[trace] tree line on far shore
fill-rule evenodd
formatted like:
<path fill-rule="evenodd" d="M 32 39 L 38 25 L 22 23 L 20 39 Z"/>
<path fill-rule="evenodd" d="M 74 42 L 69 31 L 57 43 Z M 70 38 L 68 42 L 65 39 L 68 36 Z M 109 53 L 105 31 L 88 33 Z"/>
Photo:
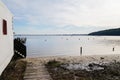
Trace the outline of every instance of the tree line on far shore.
<path fill-rule="evenodd" d="M 111 29 L 99 31 L 90 33 L 89 35 L 98 35 L 111 36 L 120 36 L 120 28 L 115 28 L 117 29 Z"/>

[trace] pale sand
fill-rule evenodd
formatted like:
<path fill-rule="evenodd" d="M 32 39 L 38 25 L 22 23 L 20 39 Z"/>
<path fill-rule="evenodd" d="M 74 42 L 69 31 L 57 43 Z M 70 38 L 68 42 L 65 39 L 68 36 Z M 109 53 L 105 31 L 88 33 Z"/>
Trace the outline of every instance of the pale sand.
<path fill-rule="evenodd" d="M 110 63 L 108 62 L 118 61 L 116 62 L 120 61 L 120 54 L 117 54 L 113 55 L 96 55 L 82 56 L 53 56 L 41 57 L 27 58 L 25 59 L 29 62 L 32 62 L 30 61 L 37 63 L 37 62 L 40 63 L 45 64 L 49 61 L 51 60 L 55 60 L 60 61 L 64 63 L 90 63 L 95 62 L 99 63 L 103 62 L 107 62 Z"/>

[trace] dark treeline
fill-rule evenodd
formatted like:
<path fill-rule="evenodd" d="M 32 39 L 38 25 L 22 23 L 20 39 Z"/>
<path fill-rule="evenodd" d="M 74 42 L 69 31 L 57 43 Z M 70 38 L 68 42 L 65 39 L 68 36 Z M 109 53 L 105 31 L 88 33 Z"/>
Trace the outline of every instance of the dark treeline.
<path fill-rule="evenodd" d="M 90 33 L 89 35 L 102 35 L 115 36 L 120 36 L 120 28 L 115 28 L 117 29 L 111 29 L 100 31 Z"/>

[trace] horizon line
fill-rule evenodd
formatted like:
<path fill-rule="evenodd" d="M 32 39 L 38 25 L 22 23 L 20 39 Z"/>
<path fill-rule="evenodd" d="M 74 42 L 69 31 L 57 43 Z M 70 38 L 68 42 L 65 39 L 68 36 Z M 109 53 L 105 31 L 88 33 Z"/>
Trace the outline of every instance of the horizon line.
<path fill-rule="evenodd" d="M 13 34 L 16 36 L 76 36 L 79 35 L 77 36 L 82 35 L 89 35 L 87 34 Z"/>

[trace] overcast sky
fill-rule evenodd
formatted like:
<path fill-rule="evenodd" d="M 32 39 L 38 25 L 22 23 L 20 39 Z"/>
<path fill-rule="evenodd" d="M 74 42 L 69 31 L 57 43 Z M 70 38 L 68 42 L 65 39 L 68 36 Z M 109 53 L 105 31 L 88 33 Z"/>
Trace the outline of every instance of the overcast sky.
<path fill-rule="evenodd" d="M 24 34 L 45 34 L 62 33 L 78 33 L 82 34 L 87 33 L 94 31 L 111 28 L 118 28 L 120 25 L 120 0 L 2 0 L 7 6 L 10 9 L 14 16 L 14 29 L 17 34 L 19 33 Z"/>

